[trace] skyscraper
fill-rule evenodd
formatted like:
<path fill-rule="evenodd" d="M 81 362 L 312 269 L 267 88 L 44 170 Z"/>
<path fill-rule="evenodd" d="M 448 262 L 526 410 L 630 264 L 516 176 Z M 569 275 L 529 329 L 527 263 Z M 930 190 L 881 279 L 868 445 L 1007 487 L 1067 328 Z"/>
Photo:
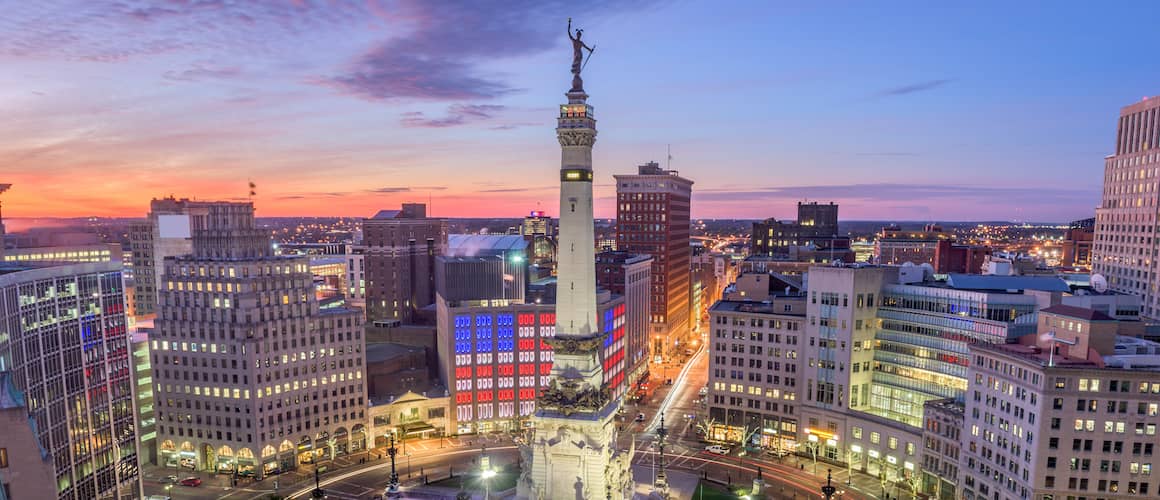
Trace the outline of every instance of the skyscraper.
<path fill-rule="evenodd" d="M 631 477 L 628 466 L 631 454 L 616 449 L 618 429 L 613 420 L 620 406 L 606 375 L 607 359 L 602 364 L 601 353 L 610 349 L 623 351 L 624 337 L 611 331 L 602 331 L 598 322 L 594 244 L 592 148 L 596 137 L 595 119 L 580 77 L 580 57 L 582 45 L 579 32 L 574 38 L 573 86 L 567 94 L 568 103 L 560 107 L 557 134 L 561 148 L 558 277 L 554 337 L 544 340 L 551 348 L 554 360 L 547 386 L 540 394 L 532 421 L 535 429 L 533 438 L 521 451 L 527 463 L 519 481 L 517 495 L 522 498 L 624 498 L 630 493 Z"/>
<path fill-rule="evenodd" d="M 690 198 L 693 181 L 680 177 L 676 171 L 662 169 L 655 161 L 639 166 L 637 175 L 615 175 L 617 190 L 617 250 L 653 256 L 651 305 L 650 318 L 652 336 L 669 339 L 666 354 L 677 352 L 690 338 L 689 312 L 690 274 Z"/>
<path fill-rule="evenodd" d="M 1102 200 L 1096 211 L 1095 234 L 1091 271 L 1104 275 L 1111 290 L 1138 295 L 1143 299 L 1143 315 L 1150 318 L 1160 316 L 1160 280 L 1157 255 L 1160 250 L 1158 211 L 1160 207 L 1160 98 L 1153 97 L 1121 108 L 1117 128 L 1115 153 L 1105 158 L 1105 167 Z"/>
<path fill-rule="evenodd" d="M 158 451 L 165 465 L 261 476 L 364 447 L 366 391 L 363 376 L 365 361 L 361 311 L 343 308 L 319 309 L 306 256 L 274 256 L 268 233 L 255 226 L 251 203 L 215 203 L 203 215 L 191 218 L 192 255 L 165 259 L 158 315 L 151 344 Z"/>
<path fill-rule="evenodd" d="M 204 216 L 212 202 L 190 200 L 185 198 L 179 199 L 172 197 L 151 200 L 150 211 L 145 221 L 131 224 L 129 233 L 132 255 L 131 262 L 135 277 L 134 300 L 135 314 L 139 316 L 156 314 L 157 296 L 160 289 L 161 276 L 158 270 L 162 269 L 166 257 L 186 255 L 191 252 L 192 244 L 190 232 L 192 216 Z"/>
<path fill-rule="evenodd" d="M 11 449 L 9 453 L 50 455 L 56 499 L 137 498 L 141 494 L 137 455 L 132 363 L 124 306 L 124 291 L 120 264 L 105 262 L 42 267 L 34 264 L 2 264 L 0 272 L 0 372 L 10 371 L 15 387 L 23 392 L 27 414 L 35 424 L 35 434 L 41 449 Z"/>
<path fill-rule="evenodd" d="M 447 221 L 426 217 L 426 204 L 405 203 L 400 210 L 383 210 L 363 222 L 366 274 L 366 318 L 370 321 L 395 319 L 407 323 L 411 322 L 417 310 L 434 303 L 435 285 L 434 280 L 435 258 L 447 252 Z"/>

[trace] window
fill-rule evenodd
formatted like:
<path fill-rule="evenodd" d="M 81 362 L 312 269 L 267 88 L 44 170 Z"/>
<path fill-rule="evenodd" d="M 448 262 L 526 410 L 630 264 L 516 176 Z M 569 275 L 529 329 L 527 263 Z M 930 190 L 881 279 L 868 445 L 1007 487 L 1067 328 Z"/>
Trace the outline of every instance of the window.
<path fill-rule="evenodd" d="M 878 444 L 880 441 L 880 434 L 877 432 L 872 431 L 870 434 L 870 442 L 874 444 Z"/>
<path fill-rule="evenodd" d="M 6 448 L 0 448 L 0 469 L 8 467 L 8 457 Z"/>

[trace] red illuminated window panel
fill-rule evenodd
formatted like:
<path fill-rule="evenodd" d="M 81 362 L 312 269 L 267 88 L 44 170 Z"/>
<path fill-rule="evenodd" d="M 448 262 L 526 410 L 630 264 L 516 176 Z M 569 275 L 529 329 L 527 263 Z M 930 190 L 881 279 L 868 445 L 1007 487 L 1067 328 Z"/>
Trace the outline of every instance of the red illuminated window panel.
<path fill-rule="evenodd" d="M 465 379 L 471 377 L 471 367 L 456 367 L 456 379 Z"/>
<path fill-rule="evenodd" d="M 540 343 L 540 349 L 545 351 L 552 350 L 551 346 L 546 343 L 542 341 Z"/>
<path fill-rule="evenodd" d="M 478 366 L 476 369 L 477 377 L 491 377 L 493 373 L 493 366 Z"/>
<path fill-rule="evenodd" d="M 500 401 L 509 401 L 513 400 L 514 396 L 514 390 L 508 389 L 499 391 L 498 397 Z"/>
<path fill-rule="evenodd" d="M 555 322 L 555 313 L 542 313 L 540 316 L 540 324 L 543 326 L 553 325 Z"/>
<path fill-rule="evenodd" d="M 540 363 L 540 374 L 547 374 L 551 373 L 552 363 Z"/>
<path fill-rule="evenodd" d="M 534 324 L 534 313 L 521 313 L 518 317 L 518 322 L 520 326 L 529 326 Z"/>
<path fill-rule="evenodd" d="M 477 396 L 477 401 L 482 402 L 487 402 L 493 400 L 494 393 L 491 391 L 477 391 L 476 398 Z"/>
<path fill-rule="evenodd" d="M 535 375 L 535 365 L 531 364 L 520 364 L 518 370 L 520 375 Z"/>
<path fill-rule="evenodd" d="M 520 351 L 529 351 L 533 349 L 535 344 L 534 343 L 534 339 L 520 339 L 518 342 L 518 347 Z"/>
<path fill-rule="evenodd" d="M 461 404 L 470 403 L 472 400 L 472 394 L 469 392 L 460 392 L 456 394 L 456 400 L 457 404 Z"/>
<path fill-rule="evenodd" d="M 519 400 L 530 400 L 535 399 L 535 389 L 531 388 L 519 389 Z"/>
<path fill-rule="evenodd" d="M 514 373 L 514 366 L 510 364 L 506 364 L 504 365 L 500 365 L 499 370 L 500 368 L 500 376 L 512 376 Z"/>

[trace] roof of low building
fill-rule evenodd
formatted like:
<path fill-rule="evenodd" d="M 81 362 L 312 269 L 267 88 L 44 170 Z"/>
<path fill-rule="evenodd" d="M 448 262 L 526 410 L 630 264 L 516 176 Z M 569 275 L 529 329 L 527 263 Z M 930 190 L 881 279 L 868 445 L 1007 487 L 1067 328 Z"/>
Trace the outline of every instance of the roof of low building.
<path fill-rule="evenodd" d="M 961 274 L 952 273 L 948 275 L 947 283 L 951 288 L 970 290 L 995 290 L 999 291 L 1014 290 L 1033 290 L 1055 292 L 1069 292 L 1070 288 L 1066 282 L 1056 276 L 1017 276 Z"/>
<path fill-rule="evenodd" d="M 1042 312 L 1091 321 L 1116 321 L 1116 319 L 1102 312 L 1091 309 L 1061 304 L 1048 307 L 1041 310 Z"/>
<path fill-rule="evenodd" d="M 479 252 L 514 251 L 526 251 L 529 242 L 521 235 L 491 235 L 469 234 L 453 234 L 448 236 L 448 253 L 452 255 L 463 255 L 472 256 Z"/>

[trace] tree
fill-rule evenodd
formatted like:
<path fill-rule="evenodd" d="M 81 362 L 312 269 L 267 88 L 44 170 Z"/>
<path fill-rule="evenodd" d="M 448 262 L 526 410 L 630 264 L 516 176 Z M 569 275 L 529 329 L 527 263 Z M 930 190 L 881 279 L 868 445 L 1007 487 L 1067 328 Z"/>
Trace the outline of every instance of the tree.
<path fill-rule="evenodd" d="M 713 418 L 711 417 L 707 417 L 701 420 L 695 427 L 704 435 L 706 440 L 709 440 L 712 435 L 713 428 L 719 423 Z"/>

